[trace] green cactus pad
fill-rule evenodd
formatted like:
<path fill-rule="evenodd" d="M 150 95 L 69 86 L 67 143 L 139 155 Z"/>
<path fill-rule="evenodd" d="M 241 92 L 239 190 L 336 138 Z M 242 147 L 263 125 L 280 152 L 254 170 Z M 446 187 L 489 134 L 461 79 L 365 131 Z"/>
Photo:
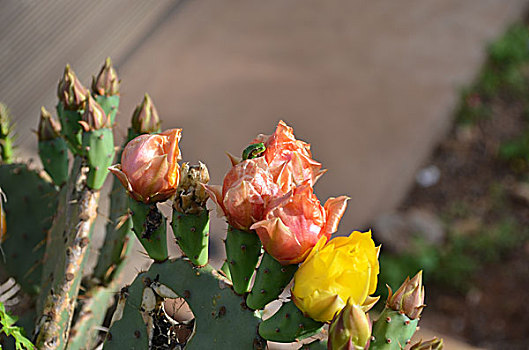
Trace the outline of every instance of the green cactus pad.
<path fill-rule="evenodd" d="M 228 226 L 227 238 L 225 242 L 226 254 L 234 289 L 236 293 L 243 294 L 249 291 L 250 284 L 258 262 L 261 251 L 261 244 L 259 238 L 256 233 L 236 229 Z"/>
<path fill-rule="evenodd" d="M 222 277 L 209 265 L 200 268 L 183 259 L 172 260 L 161 263 L 154 263 L 148 271 L 139 275 L 129 289 L 130 294 L 122 319 L 114 324 L 110 329 L 111 339 L 106 341 L 104 349 L 144 349 L 148 347 L 132 347 L 130 333 L 139 330 L 142 336 L 145 325 L 141 329 L 136 326 L 144 283 L 149 279 L 165 285 L 187 301 L 195 316 L 195 331 L 185 348 L 189 350 L 214 349 L 222 350 L 241 349 L 264 349 L 264 340 L 258 336 L 257 331 L 260 318 L 255 312 L 246 308 L 243 298 L 234 294 L 227 284 L 228 282 Z M 140 287 L 139 291 L 136 286 Z"/>
<path fill-rule="evenodd" d="M 58 193 L 54 185 L 45 180 L 35 171 L 31 170 L 24 164 L 0 165 L 0 184 L 7 197 L 7 201 L 4 205 L 7 231 L 5 240 L 2 244 L 2 248 L 5 253 L 5 264 L 2 258 L 0 261 L 26 292 L 31 294 L 38 293 L 38 287 L 41 281 L 42 267 L 42 258 L 44 253 L 46 232 L 50 228 L 57 204 Z"/>
<path fill-rule="evenodd" d="M 168 257 L 166 235 L 166 219 L 157 208 L 155 203 L 151 204 L 146 204 L 137 201 L 129 197 L 129 204 L 132 214 L 133 227 L 132 229 L 150 257 L 156 261 L 165 261 Z"/>
<path fill-rule="evenodd" d="M 322 328 L 324 324 L 304 316 L 302 312 L 296 307 L 293 301 L 290 301 L 283 304 L 279 310 L 271 317 L 263 322 L 259 326 L 259 334 L 266 340 L 285 343 L 292 342 L 303 339 L 318 333 Z"/>
<path fill-rule="evenodd" d="M 82 143 L 82 128 L 79 122 L 82 118 L 84 110 L 73 111 L 64 109 L 64 108 L 61 102 L 59 102 L 56 108 L 57 112 L 61 125 L 61 133 L 65 138 L 71 150 L 74 154 L 80 154 L 81 147 Z"/>
<path fill-rule="evenodd" d="M 60 186 L 67 182 L 68 176 L 69 161 L 68 158 L 68 148 L 66 142 L 63 138 L 59 137 L 54 139 L 38 142 L 38 152 L 44 168 L 47 173 L 49 174 L 53 181 L 58 186 Z"/>
<path fill-rule="evenodd" d="M 419 319 L 413 320 L 404 314 L 386 307 L 380 315 L 373 325 L 372 338 L 370 344 L 370 350 L 399 350 L 406 347 L 417 328 L 418 320 Z"/>
<path fill-rule="evenodd" d="M 274 300 L 279 296 L 291 280 L 298 267 L 298 264 L 283 266 L 269 254 L 265 252 L 263 255 L 259 268 L 258 268 L 254 284 L 250 293 L 249 293 L 246 301 L 248 306 L 253 309 L 261 309 L 265 307 L 265 305 Z"/>
<path fill-rule="evenodd" d="M 178 244 L 184 253 L 191 261 L 194 265 L 201 266 L 206 265 L 208 261 L 209 231 L 209 212 L 206 210 L 202 210 L 200 214 L 185 214 L 173 209 L 172 226 L 174 235 Z"/>
<path fill-rule="evenodd" d="M 109 172 L 108 167 L 112 165 L 115 153 L 112 129 L 106 128 L 101 129 L 85 132 L 84 131 L 82 137 L 83 147 L 89 166 L 89 171 L 87 179 L 87 186 L 93 189 L 97 190 L 102 187 Z"/>
<path fill-rule="evenodd" d="M 146 324 L 144 322 L 140 312 L 144 284 L 142 279 L 139 275 L 131 286 L 123 288 L 121 292 L 127 294 L 125 307 L 124 306 L 122 318 L 114 323 L 111 327 L 107 335 L 103 348 L 105 350 L 117 350 L 128 349 L 143 350 L 149 348 L 149 342 Z"/>
<path fill-rule="evenodd" d="M 111 122 L 111 125 L 114 125 L 115 119 L 118 109 L 120 101 L 120 96 L 118 95 L 109 96 L 99 95 L 95 94 L 94 98 L 99 104 L 102 108 L 106 115 L 110 118 Z"/>

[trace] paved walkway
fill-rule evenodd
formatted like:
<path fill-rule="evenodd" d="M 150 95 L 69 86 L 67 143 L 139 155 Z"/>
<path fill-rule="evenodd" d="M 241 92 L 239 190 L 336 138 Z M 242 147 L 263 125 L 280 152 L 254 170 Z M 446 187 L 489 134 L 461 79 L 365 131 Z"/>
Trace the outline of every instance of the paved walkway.
<path fill-rule="evenodd" d="M 470 82 L 483 61 L 485 44 L 501 33 L 509 22 L 522 16 L 527 0 L 427 0 L 404 0 L 393 2 L 282 0 L 258 1 L 233 0 L 229 1 L 188 1 L 170 18 L 130 58 L 121 69 L 123 100 L 121 120 L 126 126 L 134 105 L 139 102 L 144 91 L 150 93 L 164 120 L 164 127 L 184 127 L 181 148 L 185 160 L 207 162 L 214 183 L 219 183 L 229 166 L 224 150 L 236 154 L 258 133 L 272 133 L 279 118 L 293 126 L 298 137 L 311 142 L 314 156 L 330 171 L 318 183 L 316 190 L 323 202 L 329 196 L 345 194 L 352 198 L 339 231 L 344 234 L 365 224 L 377 214 L 392 208 L 401 200 L 411 184 L 415 173 L 447 130 L 459 88 Z"/>

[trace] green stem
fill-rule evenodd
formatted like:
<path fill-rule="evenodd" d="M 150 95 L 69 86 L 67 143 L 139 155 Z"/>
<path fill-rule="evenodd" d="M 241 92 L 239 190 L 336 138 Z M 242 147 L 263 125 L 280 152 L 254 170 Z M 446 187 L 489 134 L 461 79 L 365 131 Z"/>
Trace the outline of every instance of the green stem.
<path fill-rule="evenodd" d="M 249 291 L 251 280 L 255 272 L 261 251 L 261 244 L 259 238 L 255 232 L 250 232 L 236 229 L 229 226 L 225 243 L 227 260 L 235 292 L 239 294 L 243 294 Z"/>

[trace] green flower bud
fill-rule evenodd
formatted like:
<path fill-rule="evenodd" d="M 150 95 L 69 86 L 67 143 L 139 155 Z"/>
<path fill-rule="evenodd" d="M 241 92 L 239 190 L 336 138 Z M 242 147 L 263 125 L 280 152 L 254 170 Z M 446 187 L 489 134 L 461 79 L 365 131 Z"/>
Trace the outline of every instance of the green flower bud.
<path fill-rule="evenodd" d="M 138 134 L 155 133 L 160 131 L 160 119 L 157 111 L 149 95 L 145 94 L 144 98 L 141 104 L 137 106 L 133 114 L 131 122 L 133 130 Z"/>
<path fill-rule="evenodd" d="M 60 101 L 63 105 L 64 109 L 71 110 L 79 110 L 84 108 L 85 101 L 89 93 L 87 89 L 83 86 L 73 71 L 67 63 L 62 79 L 59 81 L 58 88 L 58 97 Z"/>
<path fill-rule="evenodd" d="M 105 60 L 105 63 L 101 69 L 97 77 L 93 77 L 92 84 L 92 92 L 97 95 L 108 96 L 113 96 L 119 94 L 119 88 L 120 82 L 116 72 L 112 65 L 110 57 Z"/>
<path fill-rule="evenodd" d="M 422 284 L 422 270 L 410 280 L 408 276 L 399 289 L 393 294 L 390 288 L 387 302 L 387 307 L 393 310 L 404 312 L 409 318 L 414 320 L 419 318 L 422 311 L 425 306 L 424 301 L 424 287 Z"/>
<path fill-rule="evenodd" d="M 84 131 L 97 130 L 104 128 L 111 128 L 110 120 L 105 113 L 99 104 L 95 101 L 96 100 L 89 95 L 86 101 L 86 108 L 81 121 L 78 122 L 83 126 Z"/>
<path fill-rule="evenodd" d="M 362 306 L 354 305 L 350 298 L 347 304 L 334 318 L 329 328 L 328 349 L 331 350 L 361 350 L 365 349 L 371 336 L 371 323 L 367 314 L 363 311 Z"/>
<path fill-rule="evenodd" d="M 422 340 L 415 344 L 411 346 L 410 350 L 439 350 L 443 349 L 444 344 L 442 339 L 438 339 L 436 337 L 432 339 L 424 342 Z"/>
<path fill-rule="evenodd" d="M 12 126 L 10 114 L 9 110 L 5 104 L 4 103 L 0 103 L 0 138 L 4 138 L 8 136 L 11 132 L 12 130 Z"/>
<path fill-rule="evenodd" d="M 52 118 L 51 114 L 46 110 L 44 106 L 42 106 L 41 111 L 37 134 L 39 141 L 43 141 L 52 140 L 60 137 L 61 126 L 59 122 Z"/>

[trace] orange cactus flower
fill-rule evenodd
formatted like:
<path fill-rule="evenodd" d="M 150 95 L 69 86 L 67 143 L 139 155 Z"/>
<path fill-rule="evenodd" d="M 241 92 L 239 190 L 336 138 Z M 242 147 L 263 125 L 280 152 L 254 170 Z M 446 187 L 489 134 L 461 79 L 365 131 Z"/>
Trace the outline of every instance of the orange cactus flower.
<path fill-rule="evenodd" d="M 278 187 L 273 181 L 272 177 L 267 164 L 263 157 L 252 159 L 248 159 L 234 165 L 226 175 L 223 182 L 223 186 L 215 186 L 205 185 L 208 192 L 217 205 L 220 214 L 224 215 L 231 226 L 238 229 L 248 230 L 252 224 L 262 219 L 263 217 L 266 205 L 270 198 L 278 195 Z"/>
<path fill-rule="evenodd" d="M 180 176 L 179 167 L 177 162 L 182 159 L 178 145 L 181 135 L 181 129 L 170 129 L 159 134 L 146 134 L 138 136 L 127 144 L 123 151 L 120 164 L 114 165 L 108 169 L 117 177 L 133 198 L 144 203 L 149 203 L 166 200 L 174 194 L 178 185 Z"/>
<path fill-rule="evenodd" d="M 283 265 L 298 263 L 303 261 L 322 236 L 330 237 L 337 229 L 339 222 L 345 211 L 348 197 L 343 196 L 328 199 L 323 208 L 317 198 L 313 193 L 313 189 L 308 182 L 295 188 L 285 195 L 270 201 L 264 219 L 251 226 L 257 232 L 266 251 Z"/>
<path fill-rule="evenodd" d="M 275 182 L 279 185 L 284 194 L 294 187 L 309 181 L 310 185 L 314 185 L 317 180 L 325 171 L 321 171 L 322 164 L 312 159 L 309 144 L 295 138 L 292 128 L 280 120 L 274 133 L 270 136 L 260 135 L 251 143 L 263 142 L 266 148 L 263 155 L 269 166 Z"/>

